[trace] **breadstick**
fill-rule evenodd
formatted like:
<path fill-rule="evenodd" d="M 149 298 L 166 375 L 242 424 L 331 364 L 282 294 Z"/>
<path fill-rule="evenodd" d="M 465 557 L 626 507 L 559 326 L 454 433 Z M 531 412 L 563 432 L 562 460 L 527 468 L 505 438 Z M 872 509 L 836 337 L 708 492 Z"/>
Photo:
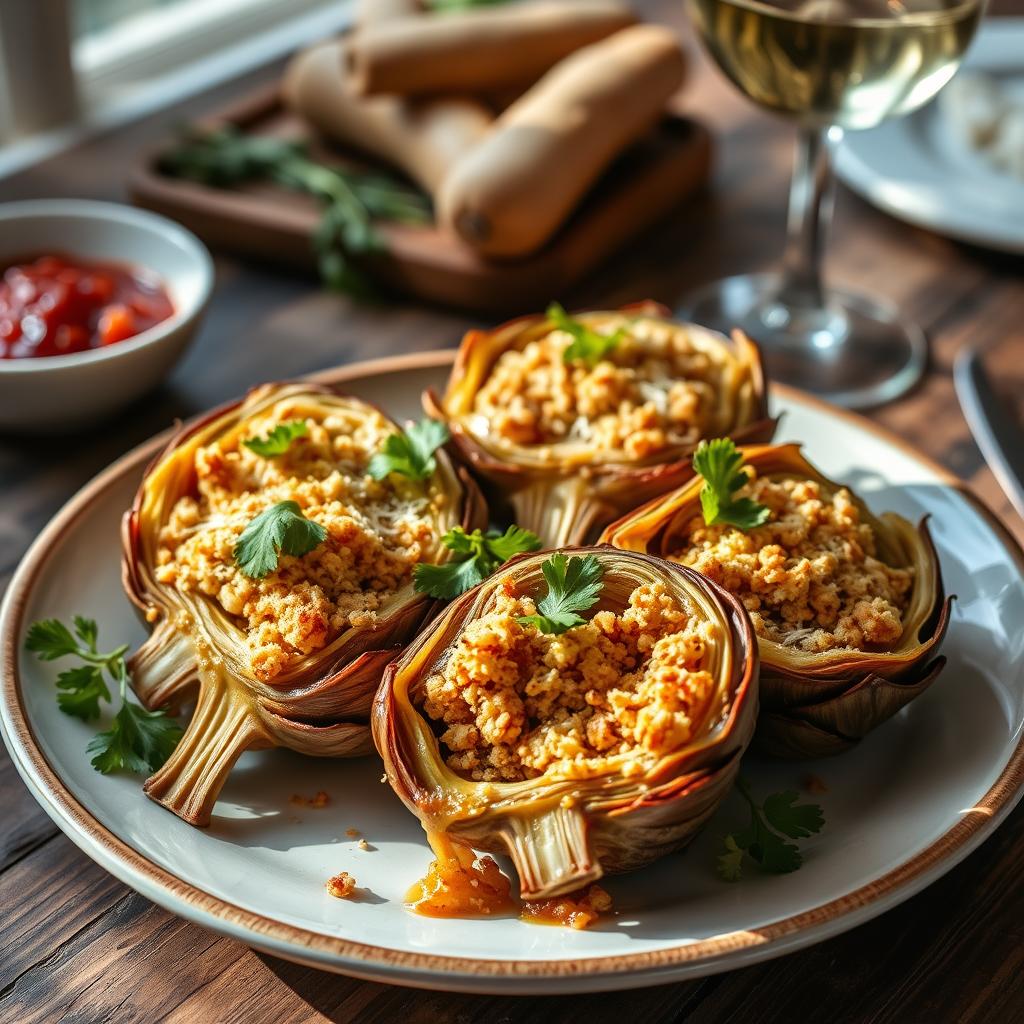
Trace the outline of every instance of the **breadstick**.
<path fill-rule="evenodd" d="M 432 196 L 451 167 L 481 141 L 492 123 L 492 115 L 483 105 L 469 98 L 443 98 L 421 103 L 408 102 L 392 97 L 359 98 L 353 95 L 342 74 L 344 42 L 332 42 L 319 45 L 298 55 L 287 68 L 283 85 L 285 102 L 324 135 L 357 147 L 398 166 Z"/>
<path fill-rule="evenodd" d="M 436 202 L 438 220 L 483 254 L 496 257 L 521 257 L 538 249 L 554 234 L 614 157 L 651 127 L 684 79 L 685 65 L 679 42 L 670 29 L 640 24 L 585 48 L 560 63 L 498 118 L 490 135 L 456 164 L 441 186 Z"/>
<path fill-rule="evenodd" d="M 409 16 L 414 16 L 422 12 L 420 4 L 415 0 L 358 0 L 354 19 L 356 25 L 361 26 L 374 24 L 394 18 Z"/>
<path fill-rule="evenodd" d="M 569 54 L 636 22 L 629 8 L 616 0 L 540 0 L 506 7 L 470 9 L 460 13 L 429 16 L 399 17 L 371 24 L 354 33 L 349 53 L 349 72 L 356 92 L 364 95 L 390 93 L 406 95 L 449 93 L 482 93 L 528 85 Z"/>

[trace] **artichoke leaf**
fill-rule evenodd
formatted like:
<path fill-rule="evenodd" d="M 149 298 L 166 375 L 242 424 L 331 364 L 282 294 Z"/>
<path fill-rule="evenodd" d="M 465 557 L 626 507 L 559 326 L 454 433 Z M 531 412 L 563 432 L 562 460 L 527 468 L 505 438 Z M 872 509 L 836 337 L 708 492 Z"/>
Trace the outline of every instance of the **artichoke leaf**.
<path fill-rule="evenodd" d="M 152 632 L 128 663 L 133 688 L 145 706 L 196 704 L 191 720 L 173 756 L 146 784 L 145 792 L 191 824 L 208 825 L 218 792 L 242 751 L 281 745 L 312 756 L 361 756 L 372 749 L 368 723 L 373 696 L 386 664 L 402 649 L 437 605 L 407 582 L 382 602 L 371 625 L 345 627 L 322 647 L 292 659 L 271 679 L 257 679 L 251 666 L 243 624 L 207 595 L 161 582 L 157 571 L 160 534 L 180 498 L 196 494 L 196 453 L 215 442 L 228 451 L 252 434 L 251 423 L 285 409 L 289 420 L 335 418 L 357 430 L 362 423 L 378 423 L 383 414 L 368 404 L 317 384 L 283 384 L 258 387 L 243 400 L 218 409 L 175 434 L 147 469 L 134 502 L 124 517 L 122 573 L 125 589 Z M 436 536 L 457 525 L 470 530 L 486 525 L 486 505 L 470 476 L 439 449 L 433 477 L 427 483 L 399 481 L 394 488 L 434 487 L 444 500 L 434 506 Z M 425 551 L 425 558 L 442 562 L 448 555 L 438 541 L 439 551 Z"/>
<path fill-rule="evenodd" d="M 923 692 L 939 673 L 945 659 L 935 658 L 949 625 L 952 599 L 944 594 L 941 568 L 925 517 L 917 526 L 891 511 L 876 516 L 858 495 L 850 493 L 862 521 L 870 526 L 877 541 L 877 556 L 889 566 L 913 568 L 914 584 L 903 614 L 903 632 L 889 650 L 862 650 L 839 648 L 823 652 L 807 652 L 761 637 L 759 641 L 761 660 L 761 712 L 755 744 L 764 752 L 787 758 L 813 758 L 844 751 Z M 685 546 L 687 525 L 701 514 L 700 493 L 703 483 L 698 477 L 669 494 L 654 499 L 605 529 L 601 540 L 623 550 L 652 553 L 668 559 Z M 804 458 L 798 444 L 742 447 L 743 461 L 761 477 L 811 479 L 833 492 L 842 485 L 824 476 Z"/>
<path fill-rule="evenodd" d="M 752 738 L 757 711 L 757 648 L 749 618 L 735 599 L 692 570 L 648 556 L 628 554 L 604 547 L 566 549 L 565 554 L 593 554 L 602 561 L 604 587 L 595 610 L 622 610 L 637 586 L 664 582 L 698 620 L 709 622 L 703 668 L 714 678 L 714 688 L 688 741 L 644 760 L 642 773 L 635 770 L 635 751 L 613 755 L 595 774 L 562 773 L 556 766 L 535 777 L 503 782 L 477 782 L 449 768 L 433 726 L 414 699 L 424 680 L 444 662 L 467 626 L 494 608 L 498 593 L 533 594 L 542 584 L 543 554 L 521 554 L 475 588 L 460 597 L 389 667 L 375 699 L 372 723 L 375 743 L 384 760 L 388 782 L 431 835 L 441 835 L 467 847 L 511 856 L 525 900 L 544 899 L 576 890 L 610 872 L 632 870 L 688 843 L 708 819 L 734 782 L 742 754 Z"/>

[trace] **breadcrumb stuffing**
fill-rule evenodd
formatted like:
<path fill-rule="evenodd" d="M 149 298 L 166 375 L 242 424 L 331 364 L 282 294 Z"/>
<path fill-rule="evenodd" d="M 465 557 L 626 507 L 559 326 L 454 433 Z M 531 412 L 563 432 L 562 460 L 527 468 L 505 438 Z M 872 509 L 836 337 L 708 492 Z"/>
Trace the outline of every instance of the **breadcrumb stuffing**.
<path fill-rule="evenodd" d="M 860 511 L 845 487 L 832 491 L 815 480 L 753 477 L 738 493 L 768 507 L 772 515 L 766 524 L 746 532 L 727 525 L 707 526 L 701 516 L 694 517 L 682 531 L 687 542 L 669 557 L 701 572 L 740 598 L 752 618 L 757 636 L 806 652 L 822 653 L 838 649 L 875 650 L 889 649 L 899 641 L 903 631 L 902 615 L 908 604 L 914 580 L 913 569 L 888 566 L 876 556 L 876 537 L 870 524 L 861 521 Z"/>
<path fill-rule="evenodd" d="M 343 871 L 327 880 L 326 886 L 328 893 L 335 898 L 344 899 L 350 898 L 356 892 L 357 886 L 356 880 L 349 872 Z"/>
<path fill-rule="evenodd" d="M 585 624 L 554 636 L 517 622 L 517 616 L 534 614 L 534 603 L 508 589 L 499 592 L 494 610 L 469 623 L 442 668 L 428 676 L 416 699 L 428 717 L 444 726 L 440 739 L 448 766 L 475 781 L 519 781 L 552 771 L 569 778 L 586 778 L 608 771 L 620 755 L 630 754 L 618 770 L 637 773 L 689 740 L 700 727 L 713 695 L 714 679 L 705 666 L 710 625 L 694 616 L 661 582 L 636 587 L 621 613 L 601 609 Z"/>
<path fill-rule="evenodd" d="M 440 544 L 436 518 L 445 501 L 441 488 L 432 482 L 425 488 L 393 476 L 379 482 L 366 475 L 369 460 L 395 428 L 384 416 L 367 407 L 359 415 L 346 409 L 319 407 L 308 401 L 286 399 L 246 424 L 244 431 L 196 450 L 195 491 L 177 501 L 159 538 L 156 578 L 184 593 L 199 592 L 216 603 L 245 629 L 251 670 L 258 680 L 272 680 L 298 659 L 323 648 L 348 628 L 373 628 L 378 613 L 393 594 L 410 581 L 414 564 L 435 559 Z M 284 499 L 297 501 L 305 516 L 328 529 L 327 540 L 303 557 L 281 556 L 277 569 L 258 581 L 248 578 L 236 566 L 232 552 L 242 531 L 256 515 Z M 274 426 L 296 418 L 307 422 L 308 435 L 295 439 L 283 455 L 264 459 L 241 444 L 242 439 L 265 436 Z"/>
<path fill-rule="evenodd" d="M 317 809 L 321 809 L 327 806 L 330 802 L 330 798 L 328 793 L 321 790 L 316 793 L 313 797 L 305 797 L 297 793 L 292 794 L 290 798 L 290 803 Z"/>
<path fill-rule="evenodd" d="M 567 332 L 553 329 L 543 337 L 501 354 L 476 396 L 473 411 L 487 423 L 487 431 L 496 441 L 510 446 L 554 444 L 567 441 L 588 442 L 597 450 L 623 453 L 631 459 L 645 459 L 672 445 L 691 444 L 708 434 L 714 414 L 715 394 L 726 387 L 725 377 L 735 372 L 729 352 L 699 342 L 687 329 L 652 318 L 605 317 L 593 328 L 608 336 L 621 327 L 626 332 L 612 351 L 592 368 L 577 360 L 566 365 L 562 355 L 573 339 Z"/>

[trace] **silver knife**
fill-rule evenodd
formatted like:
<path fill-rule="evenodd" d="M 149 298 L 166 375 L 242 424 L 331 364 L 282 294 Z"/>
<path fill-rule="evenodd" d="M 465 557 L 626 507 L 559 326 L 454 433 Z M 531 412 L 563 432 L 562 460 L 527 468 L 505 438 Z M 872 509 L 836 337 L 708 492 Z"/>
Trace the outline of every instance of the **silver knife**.
<path fill-rule="evenodd" d="M 970 346 L 961 351 L 955 362 L 953 375 L 956 392 L 967 423 L 982 454 L 1006 495 L 1019 514 L 1024 518 L 1024 430 L 1009 414 L 999 396 L 995 393 L 978 351 Z"/>

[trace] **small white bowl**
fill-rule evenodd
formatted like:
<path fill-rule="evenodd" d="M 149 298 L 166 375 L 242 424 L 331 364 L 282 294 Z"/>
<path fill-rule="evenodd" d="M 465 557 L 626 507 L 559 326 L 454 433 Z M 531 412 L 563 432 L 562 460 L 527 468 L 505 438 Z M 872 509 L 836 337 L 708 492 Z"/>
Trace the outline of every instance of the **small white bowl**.
<path fill-rule="evenodd" d="M 208 303 L 214 280 L 213 262 L 205 246 L 192 234 L 167 218 L 128 206 L 104 202 L 57 199 L 0 204 L 0 269 L 22 258 L 54 253 L 92 260 L 117 262 L 146 268 L 158 276 L 170 297 L 174 310 L 173 316 L 130 339 L 97 349 L 60 356 L 0 360 L 0 430 L 51 433 L 91 423 L 144 394 L 164 378 L 192 338 Z"/>

